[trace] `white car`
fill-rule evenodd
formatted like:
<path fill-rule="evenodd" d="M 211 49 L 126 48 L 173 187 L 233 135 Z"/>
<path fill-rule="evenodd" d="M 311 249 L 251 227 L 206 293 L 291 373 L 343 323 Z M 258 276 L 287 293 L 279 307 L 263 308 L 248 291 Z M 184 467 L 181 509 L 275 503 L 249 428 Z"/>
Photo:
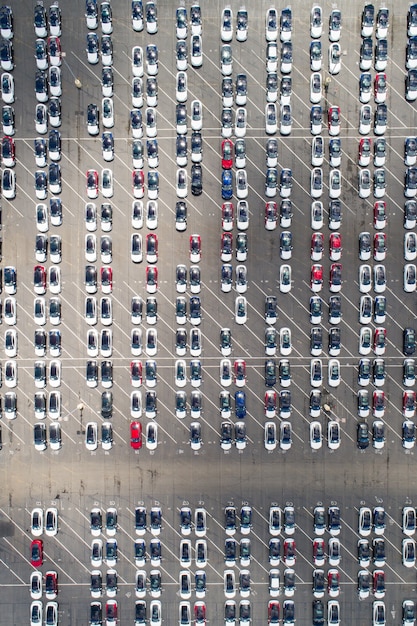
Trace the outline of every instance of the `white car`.
<path fill-rule="evenodd" d="M 237 138 L 241 138 L 246 135 L 247 121 L 247 109 L 241 107 L 236 110 L 235 119 L 235 134 Z"/>
<path fill-rule="evenodd" d="M 86 424 L 85 439 L 85 444 L 88 451 L 93 451 L 97 449 L 98 445 L 98 439 L 97 422 L 89 422 Z"/>
<path fill-rule="evenodd" d="M 104 97 L 102 100 L 102 121 L 104 128 L 108 129 L 114 127 L 114 113 L 113 102 L 112 98 Z"/>
<path fill-rule="evenodd" d="M 271 135 L 276 133 L 278 128 L 277 119 L 277 107 L 275 103 L 270 103 L 270 102 L 266 104 L 265 111 L 265 124 L 266 134 Z"/>
<path fill-rule="evenodd" d="M 232 26 L 233 18 L 233 13 L 229 4 L 222 10 L 221 21 L 221 27 L 220 32 L 221 36 L 221 40 L 225 42 L 231 42 L 233 35 L 233 24 Z"/>
<path fill-rule="evenodd" d="M 12 104 L 14 101 L 15 92 L 13 75 L 7 72 L 1 74 L 0 80 L 2 100 L 5 104 Z"/>
<path fill-rule="evenodd" d="M 132 73 L 134 77 L 142 77 L 144 74 L 143 48 L 140 46 L 133 46 L 131 53 L 131 57 Z"/>
<path fill-rule="evenodd" d="M 266 41 L 276 41 L 278 37 L 278 20 L 277 11 L 275 7 L 271 6 L 266 12 Z"/>
<path fill-rule="evenodd" d="M 287 293 L 291 290 L 292 282 L 292 277 L 291 266 L 287 264 L 280 265 L 280 291 L 283 293 Z"/>
<path fill-rule="evenodd" d="M 309 426 L 310 440 L 310 447 L 314 450 L 320 449 L 322 446 L 323 435 L 322 434 L 322 427 L 320 421 L 312 421 Z"/>
<path fill-rule="evenodd" d="M 198 68 L 202 66 L 203 62 L 202 39 L 201 35 L 193 33 L 191 37 L 191 43 L 190 47 L 191 51 L 191 63 L 192 67 Z"/>
<path fill-rule="evenodd" d="M 406 261 L 412 261 L 416 259 L 417 255 L 417 234 L 414 232 L 407 232 L 404 236 L 404 257 Z"/>
<path fill-rule="evenodd" d="M 186 103 L 188 95 L 188 90 L 187 71 L 181 71 L 177 72 L 176 79 L 176 98 L 177 102 L 182 103 Z"/>
<path fill-rule="evenodd" d="M 402 562 L 404 566 L 408 568 L 412 568 L 415 566 L 416 558 L 416 544 L 414 539 L 409 537 L 402 540 Z"/>
<path fill-rule="evenodd" d="M 338 422 L 329 419 L 328 426 L 328 445 L 329 449 L 334 450 L 338 449 L 340 446 L 340 426 Z"/>
<path fill-rule="evenodd" d="M 362 104 L 360 111 L 359 128 L 359 132 L 361 135 L 365 135 L 369 133 L 371 128 L 372 118 L 372 110 L 370 104 Z"/>
<path fill-rule="evenodd" d="M 317 167 L 311 170 L 310 189 L 310 194 L 312 198 L 316 199 L 320 198 L 323 192 L 323 172 L 321 168 Z"/>
<path fill-rule="evenodd" d="M 339 360 L 335 359 L 330 359 L 328 365 L 328 382 L 329 386 L 333 387 L 337 387 L 340 383 L 341 379 L 340 376 L 340 364 Z"/>
<path fill-rule="evenodd" d="M 359 193 L 359 197 L 365 199 L 369 197 L 371 192 L 371 175 L 369 169 L 360 169 L 358 179 Z"/>
<path fill-rule="evenodd" d="M 322 8 L 318 5 L 313 5 L 311 10 L 310 25 L 310 34 L 312 38 L 317 38 L 321 37 L 323 29 L 322 12 Z"/>
<path fill-rule="evenodd" d="M 282 327 L 280 330 L 280 354 L 283 356 L 287 356 L 291 353 L 292 349 L 291 338 L 291 332 L 290 328 L 286 327 Z"/>
<path fill-rule="evenodd" d="M 203 106 L 201 100 L 193 100 L 191 103 L 191 116 L 190 114 L 191 122 L 191 127 L 193 131 L 201 131 L 203 124 Z"/>
<path fill-rule="evenodd" d="M 113 195 L 113 171 L 108 168 L 103 168 L 101 176 L 101 192 L 104 198 L 111 198 Z"/>
<path fill-rule="evenodd" d="M 244 296 L 238 295 L 235 300 L 235 319 L 236 323 L 241 325 L 247 323 L 247 301 Z"/>
<path fill-rule="evenodd" d="M 410 293 L 416 291 L 416 265 L 409 263 L 404 265 L 403 282 L 403 287 L 405 292 Z"/>
<path fill-rule="evenodd" d="M 338 169 L 331 169 L 329 172 L 329 197 L 333 199 L 339 198 L 341 194 L 341 190 L 342 182 L 341 171 Z"/>
<path fill-rule="evenodd" d="M 334 42 L 329 45 L 328 57 L 329 67 L 329 73 L 332 75 L 336 75 L 340 72 L 341 68 L 341 48 L 340 43 Z"/>
<path fill-rule="evenodd" d="M 320 104 L 322 97 L 322 76 L 320 72 L 315 72 L 311 74 L 310 81 L 310 99 L 311 103 L 316 104 Z"/>
<path fill-rule="evenodd" d="M 374 285 L 374 289 L 375 293 L 383 293 L 386 288 L 386 274 L 385 265 L 378 264 L 373 267 Z"/>

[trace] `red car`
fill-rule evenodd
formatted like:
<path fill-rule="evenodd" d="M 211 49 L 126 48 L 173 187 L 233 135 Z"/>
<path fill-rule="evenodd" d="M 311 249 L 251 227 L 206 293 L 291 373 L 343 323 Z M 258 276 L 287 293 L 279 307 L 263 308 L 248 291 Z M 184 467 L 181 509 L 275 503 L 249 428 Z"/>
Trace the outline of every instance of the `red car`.
<path fill-rule="evenodd" d="M 329 595 L 333 598 L 338 596 L 340 592 L 340 574 L 338 570 L 332 568 L 328 570 L 328 583 L 327 587 Z"/>
<path fill-rule="evenodd" d="M 137 198 L 142 198 L 144 195 L 144 174 L 143 170 L 139 169 L 135 169 L 132 173 L 132 182 L 134 197 Z"/>
<path fill-rule="evenodd" d="M 285 538 L 283 546 L 284 550 L 284 562 L 287 567 L 292 567 L 295 565 L 296 557 L 296 544 L 294 538 Z"/>
<path fill-rule="evenodd" d="M 320 567 L 324 565 L 326 556 L 325 553 L 325 543 L 323 538 L 318 538 L 316 537 L 313 542 L 313 559 L 314 565 Z"/>
<path fill-rule="evenodd" d="M 117 601 L 112 599 L 106 602 L 106 624 L 112 624 L 116 625 L 117 621 Z"/>
<path fill-rule="evenodd" d="M 230 202 L 226 202 L 222 204 L 222 229 L 225 231 L 230 231 L 233 229 L 234 219 L 234 205 Z"/>
<path fill-rule="evenodd" d="M 146 266 L 146 288 L 147 292 L 152 294 L 156 292 L 158 287 L 158 268 L 154 266 Z"/>
<path fill-rule="evenodd" d="M 341 237 L 340 233 L 336 232 L 331 234 L 329 238 L 329 250 L 330 260 L 334 261 L 338 261 L 341 257 L 342 247 Z"/>
<path fill-rule="evenodd" d="M 130 365 L 131 375 L 131 382 L 132 386 L 136 387 L 140 387 L 142 383 L 142 362 L 138 360 L 133 360 Z"/>
<path fill-rule="evenodd" d="M 275 417 L 276 413 L 277 401 L 277 395 L 276 391 L 272 390 L 266 390 L 264 400 L 264 405 L 265 415 L 268 417 Z"/>
<path fill-rule="evenodd" d="M 374 236 L 374 260 L 381 261 L 385 260 L 387 247 L 386 242 L 386 232 L 377 232 Z"/>
<path fill-rule="evenodd" d="M 45 294 L 46 290 L 46 274 L 45 267 L 41 265 L 36 265 L 34 268 L 34 290 L 36 294 L 41 295 Z"/>
<path fill-rule="evenodd" d="M 99 180 L 98 171 L 91 169 L 86 172 L 87 194 L 88 198 L 92 199 L 96 199 L 98 196 Z"/>
<path fill-rule="evenodd" d="M 381 327 L 376 327 L 374 333 L 374 339 L 373 348 L 375 355 L 380 356 L 385 353 L 386 345 L 386 329 Z"/>
<path fill-rule="evenodd" d="M 328 110 L 328 125 L 329 135 L 334 136 L 339 135 L 340 131 L 340 126 L 341 122 L 340 115 L 340 107 L 336 106 L 331 106 Z"/>
<path fill-rule="evenodd" d="M 224 139 L 221 144 L 222 160 L 222 169 L 231 169 L 233 164 L 233 150 L 234 152 L 233 142 L 229 139 Z"/>
<path fill-rule="evenodd" d="M 15 167 L 15 143 L 13 138 L 6 136 L 2 138 L 2 143 L 1 147 L 2 151 L 2 162 L 5 167 Z"/>
<path fill-rule="evenodd" d="M 387 93 L 387 77 L 385 73 L 377 73 L 374 80 L 374 99 L 377 104 L 385 102 Z"/>
<path fill-rule="evenodd" d="M 270 201 L 265 203 L 265 226 L 266 230 L 273 230 L 276 228 L 278 217 L 278 211 L 277 202 Z"/>
<path fill-rule="evenodd" d="M 42 566 L 43 562 L 43 541 L 39 539 L 36 539 L 31 541 L 31 563 L 34 567 L 38 567 Z"/>
<path fill-rule="evenodd" d="M 331 292 L 336 293 L 341 290 L 342 282 L 342 265 L 339 263 L 332 263 L 330 268 L 329 287 Z"/>
<path fill-rule="evenodd" d="M 198 263 L 201 259 L 201 236 L 196 234 L 191 235 L 189 240 L 190 246 L 190 261 L 193 263 Z"/>
<path fill-rule="evenodd" d="M 316 293 L 317 292 L 321 291 L 323 284 L 323 266 L 320 264 L 314 264 L 311 268 L 311 281 L 310 283 L 312 291 Z"/>
<path fill-rule="evenodd" d="M 194 609 L 195 623 L 198 624 L 205 626 L 206 622 L 206 606 L 204 602 L 202 601 L 197 601 L 194 605 Z"/>
<path fill-rule="evenodd" d="M 373 390 L 373 413 L 374 417 L 378 417 L 379 418 L 383 417 L 385 410 L 385 395 L 384 391 L 380 390 Z"/>
<path fill-rule="evenodd" d="M 415 416 L 416 400 L 416 392 L 411 390 L 403 390 L 403 416 L 409 419 L 413 418 Z"/>
<path fill-rule="evenodd" d="M 101 268 L 101 286 L 103 293 L 107 294 L 112 292 L 112 268 L 107 266 Z"/>
<path fill-rule="evenodd" d="M 276 600 L 269 600 L 268 605 L 268 624 L 275 624 L 279 623 L 280 619 L 280 603 Z"/>
<path fill-rule="evenodd" d="M 241 387 L 246 384 L 246 362 L 242 359 L 236 359 L 234 362 L 234 370 L 235 382 L 236 386 Z"/>
<path fill-rule="evenodd" d="M 373 591 L 375 598 L 380 599 L 384 597 L 385 593 L 385 572 L 382 570 L 374 570 L 373 575 Z"/>
<path fill-rule="evenodd" d="M 45 577 L 45 593 L 47 600 L 53 600 L 57 596 L 58 592 L 58 577 L 57 572 L 53 571 L 47 571 Z"/>
<path fill-rule="evenodd" d="M 374 207 L 374 227 L 377 229 L 381 229 L 385 228 L 387 220 L 386 205 L 385 201 L 380 200 L 375 202 Z"/>
<path fill-rule="evenodd" d="M 367 137 L 365 138 L 361 138 L 359 144 L 359 151 L 358 158 L 360 166 L 365 167 L 369 165 L 371 159 L 372 143 L 372 139 Z"/>
<path fill-rule="evenodd" d="M 140 449 L 142 446 L 142 424 L 138 421 L 132 421 L 130 424 L 130 444 L 133 449 Z"/>
<path fill-rule="evenodd" d="M 322 259 L 324 243 L 324 238 L 322 232 L 314 232 L 311 237 L 311 260 L 318 261 Z"/>

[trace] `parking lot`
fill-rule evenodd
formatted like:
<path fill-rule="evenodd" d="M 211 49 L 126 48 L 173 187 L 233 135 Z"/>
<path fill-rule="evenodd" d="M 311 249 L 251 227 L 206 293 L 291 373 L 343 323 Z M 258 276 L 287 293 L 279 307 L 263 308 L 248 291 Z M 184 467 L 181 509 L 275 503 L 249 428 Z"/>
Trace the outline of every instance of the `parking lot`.
<path fill-rule="evenodd" d="M 403 391 L 415 391 L 403 382 L 403 328 L 415 328 L 415 291 L 404 292 L 404 250 L 404 220 L 404 141 L 416 130 L 415 102 L 405 98 L 408 3 L 389 3 L 387 90 L 386 162 L 382 165 L 358 165 L 359 142 L 363 137 L 378 138 L 374 131 L 359 133 L 361 106 L 359 89 L 362 3 L 355 1 L 342 8 L 341 70 L 330 74 L 328 22 L 333 3 L 323 3 L 322 54 L 322 128 L 317 134 L 324 142 L 323 183 L 323 224 L 317 229 L 311 218 L 312 127 L 311 116 L 310 8 L 293 2 L 292 62 L 292 128 L 289 136 L 280 132 L 278 93 L 278 129 L 267 135 L 265 122 L 266 78 L 265 1 L 248 6 L 248 40 L 232 38 L 233 84 L 239 73 L 247 76 L 246 166 L 249 215 L 248 229 L 233 223 L 231 259 L 221 257 L 222 223 L 222 140 L 221 14 L 225 4 L 201 4 L 203 65 L 187 67 L 188 161 L 180 167 L 176 158 L 176 3 L 158 0 L 158 33 L 133 31 L 130 4 L 112 0 L 113 90 L 114 126 L 106 128 L 102 113 L 102 59 L 96 64 L 87 61 L 86 34 L 103 31 L 87 28 L 83 0 L 61 5 L 62 87 L 61 159 L 62 191 L 53 194 L 50 179 L 45 201 L 35 194 L 35 170 L 50 172 L 51 148 L 44 167 L 35 164 L 34 139 L 51 137 L 36 131 L 34 2 L 10 0 L 14 15 L 14 97 L 16 198 L 7 199 L 3 180 L 2 207 L 3 331 L 16 330 L 17 353 L 2 351 L 2 448 L 0 454 L 4 485 L 0 501 L 3 608 L 0 625 L 28 623 L 30 606 L 30 515 L 33 507 L 58 507 L 60 529 L 55 537 L 44 537 L 44 564 L 39 570 L 59 572 L 59 624 L 87 624 L 90 618 L 91 508 L 118 508 L 118 623 L 134 623 L 136 569 L 153 570 L 149 558 L 143 568 L 134 563 L 134 507 L 162 507 L 162 620 L 168 625 L 177 621 L 180 598 L 180 508 L 186 505 L 207 510 L 207 621 L 224 620 L 225 506 L 252 506 L 251 564 L 231 566 L 238 582 L 240 569 L 250 569 L 252 622 L 267 620 L 269 599 L 268 520 L 270 504 L 296 507 L 295 617 L 300 625 L 312 621 L 313 507 L 336 505 L 341 510 L 340 616 L 362 624 L 371 624 L 373 595 L 359 602 L 357 588 L 358 512 L 361 506 L 386 508 L 386 623 L 400 623 L 402 601 L 415 597 L 416 569 L 403 567 L 401 554 L 403 506 L 416 504 L 414 493 L 414 449 L 403 446 Z M 150 132 L 143 123 L 143 168 L 135 167 L 132 160 L 132 48 L 158 46 L 157 167 L 151 167 L 145 146 Z M 265 202 L 282 200 L 266 191 L 266 142 L 272 137 L 278 139 L 278 174 L 286 167 L 292 171 L 291 224 L 265 229 Z M 328 108 L 340 106 L 341 174 L 341 226 L 329 229 L 329 170 L 329 147 Z M 360 323 L 360 266 L 385 266 L 386 320 Z M 379 167 L 385 169 L 387 224 L 379 229 L 374 221 L 374 195 L 359 197 L 358 170 L 370 169 L 371 180 Z M 191 193 L 191 101 L 202 101 L 202 194 Z M 136 192 L 145 207 L 150 198 L 148 173 L 159 172 L 158 225 L 131 221 Z M 182 232 L 176 225 L 177 171 L 182 166 L 188 173 L 187 226 Z M 383 384 L 358 384 L 359 360 L 383 358 L 386 376 Z M 279 361 L 286 358 L 291 367 L 291 414 L 279 414 Z M 142 447 L 131 447 L 132 393 L 142 394 Z M 59 198 L 62 202 L 62 224 L 50 218 L 44 233 L 37 218 L 37 204 Z M 245 385 L 221 381 L 221 359 L 246 362 Z M 384 348 L 360 351 L 362 328 L 369 327 L 371 343 L 378 328 L 387 329 Z M 340 294 L 342 315 L 339 323 L 329 323 L 329 298 Z M 34 448 L 34 424 L 44 424 L 48 442 L 44 452 Z M 278 392 L 276 414 L 266 418 L 264 404 L 267 389 Z M 265 300 L 269 295 L 277 298 L 277 320 L 271 324 L 265 320 Z M 369 425 L 370 444 L 361 450 L 356 443 L 358 422 Z M 87 110 L 92 103 L 99 109 L 98 135 L 89 133 Z M 114 160 L 103 159 L 102 132 L 113 133 Z M 357 402 L 359 390 L 369 390 L 370 414 L 359 417 Z M 310 323 L 310 297 L 322 297 L 322 320 Z M 265 329 L 277 329 L 277 353 L 265 354 Z M 333 262 L 343 265 L 340 293 L 328 282 Z M 322 288 L 315 295 L 310 283 L 313 263 L 322 265 Z M 278 381 L 269 387 L 265 383 L 265 360 L 276 361 Z M 16 267 L 17 293 L 7 293 L 4 267 Z M 142 237 L 143 261 L 133 262 L 130 243 L 134 234 Z M 278 436 L 271 451 L 265 447 L 265 422 L 274 422 Z M 372 242 L 376 233 L 385 234 L 386 256 L 373 256 Z M 359 257 L 359 234 L 370 233 L 371 258 Z M 341 352 L 328 353 L 330 329 L 340 328 Z M 102 193 L 103 168 L 110 168 L 114 182 L 111 198 Z M 137 389 L 130 375 L 133 359 L 143 364 L 143 382 Z M 384 446 L 375 446 L 372 431 L 374 419 L 383 420 Z M 340 232 L 341 260 L 329 256 L 329 237 Z M 310 441 L 310 422 L 319 422 L 322 446 L 314 450 Z M 235 279 L 237 266 L 244 265 L 248 289 L 239 295 Z M 337 387 L 328 379 L 329 361 L 335 357 L 341 365 Z M 385 412 L 373 415 L 373 391 L 384 391 Z M 218 410 L 221 390 L 231 392 L 231 416 Z M 145 415 L 146 393 L 156 391 L 156 418 Z M 112 417 L 102 417 L 102 392 L 112 391 Z M 98 287 L 89 291 L 85 283 L 87 265 L 96 267 Z M 132 170 L 144 171 L 144 195 L 132 188 Z M 311 252 L 312 234 L 323 233 L 323 251 L 314 259 Z M 292 442 L 287 450 L 280 439 L 281 422 L 290 422 Z M 221 446 L 221 424 L 232 423 L 232 446 Z M 46 320 L 34 319 L 34 298 L 45 298 Z M 143 321 L 132 320 L 132 297 L 143 300 Z M 311 414 L 310 393 L 314 387 L 321 391 L 318 417 Z M 51 446 L 49 424 L 61 426 L 62 446 Z M 190 255 L 190 235 L 201 237 L 201 260 Z M 191 266 L 200 269 L 201 289 L 195 294 L 189 279 Z M 35 251 L 35 240 L 45 234 L 49 249 L 44 260 Z M 235 422 L 245 422 L 245 447 L 235 444 Z M 35 331 L 46 330 L 47 346 L 44 356 L 35 345 Z M 323 378 L 313 387 L 311 361 L 320 358 Z M 220 333 L 231 329 L 232 353 L 221 351 Z M 87 194 L 87 170 L 98 171 L 99 187 Z M 201 320 L 190 319 L 191 297 L 201 298 Z M 33 285 L 36 264 L 46 269 L 46 287 Z M 337 425 L 341 445 L 329 446 L 328 422 Z M 151 258 L 145 244 L 153 233 L 158 239 L 158 259 Z M 311 327 L 321 328 L 322 346 L 311 352 Z M 236 318 L 236 298 L 246 298 L 246 323 Z M 146 318 L 146 300 L 155 296 L 158 320 Z M 232 288 L 227 292 L 221 278 L 223 265 L 231 265 Z M 186 267 L 187 280 L 184 294 L 176 281 L 178 264 Z M 51 297 L 60 299 L 61 316 L 54 321 L 49 314 Z M 236 256 L 237 238 L 247 235 L 247 258 Z M 192 328 L 200 330 L 201 353 L 190 350 Z M 201 414 L 191 413 L 191 393 L 201 391 Z M 97 441 L 86 447 L 87 424 L 97 423 Z M 178 416 L 177 391 L 186 391 L 186 416 Z M 7 296 L 16 301 L 16 323 L 5 315 Z M 45 396 L 47 416 L 35 412 L 35 393 Z M 102 424 L 112 424 L 112 445 L 102 445 Z M 291 351 L 279 346 L 280 330 L 290 329 Z M 291 290 L 282 289 L 282 265 L 290 265 Z M 291 232 L 292 248 L 289 257 L 282 251 L 282 232 Z M 201 380 L 191 381 L 190 366 L 194 358 L 201 363 Z M 10 419 L 6 394 L 16 394 L 17 417 Z M 96 299 L 97 320 L 86 315 L 86 297 Z M 201 439 L 191 448 L 191 423 L 201 424 Z M 147 362 L 156 361 L 156 386 L 145 376 Z M 150 268 L 158 268 L 158 285 L 154 294 L 147 278 Z M 186 330 L 186 354 L 177 349 L 178 328 Z M 96 238 L 96 260 L 85 251 L 87 236 Z M 96 204 L 97 222 L 86 221 L 86 203 Z M 184 296 L 188 315 L 180 321 L 175 302 Z M 103 297 L 110 299 L 112 318 L 99 315 Z M 85 380 L 88 361 L 97 361 L 98 376 Z M 142 349 L 132 348 L 133 329 L 142 330 Z M 177 360 L 185 359 L 186 382 L 180 387 Z M 60 288 L 53 292 L 51 266 L 60 269 Z M 54 353 L 49 332 L 59 330 L 61 349 Z M 280 604 L 286 599 L 283 580 L 286 564 L 280 562 Z M 101 218 L 101 204 L 111 204 L 112 224 Z M 45 362 L 45 378 L 34 378 L 35 362 Z M 103 379 L 102 361 L 111 361 L 111 382 Z M 146 342 L 152 328 L 157 332 L 157 353 Z M 16 362 L 17 379 L 9 380 L 6 361 Z M 60 416 L 51 415 L 50 398 L 60 400 Z M 59 235 L 63 254 L 53 257 L 53 240 Z M 157 424 L 157 446 L 151 444 L 149 423 Z M 111 268 L 111 287 L 106 290 L 102 268 Z M 97 353 L 88 349 L 87 338 L 96 332 Z M 235 208 L 237 166 L 233 161 L 232 182 Z M 244 412 L 238 413 L 238 391 L 244 391 Z M 110 238 L 111 258 L 101 246 L 103 238 Z M 99 346 L 105 330 L 112 349 Z M 232 1 L 234 31 L 239 4 Z M 278 32 L 278 78 L 285 76 L 280 70 L 280 45 Z M 148 529 L 144 538 L 148 551 L 152 535 Z M 377 106 L 372 95 L 369 102 L 373 116 Z M 50 366 L 59 360 L 60 376 Z M 145 61 L 144 84 L 151 70 Z M 194 559 L 196 536 L 190 534 Z M 233 121 L 239 105 L 232 101 Z M 372 284 L 371 297 L 379 295 Z"/>

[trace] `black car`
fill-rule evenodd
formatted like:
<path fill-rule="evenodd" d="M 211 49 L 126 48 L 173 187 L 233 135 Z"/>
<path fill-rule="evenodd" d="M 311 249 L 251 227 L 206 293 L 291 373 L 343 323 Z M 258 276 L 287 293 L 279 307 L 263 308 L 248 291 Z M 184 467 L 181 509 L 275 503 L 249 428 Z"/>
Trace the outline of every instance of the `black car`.
<path fill-rule="evenodd" d="M 329 301 L 329 321 L 334 324 L 339 323 L 341 316 L 341 299 L 340 295 L 333 295 L 335 296 L 330 296 Z"/>
<path fill-rule="evenodd" d="M 274 360 L 268 359 L 270 360 L 265 361 L 264 367 L 265 385 L 269 387 L 271 387 L 275 385 L 277 380 L 276 373 L 276 363 Z"/>
<path fill-rule="evenodd" d="M 193 163 L 191 170 L 191 190 L 193 195 L 201 195 L 203 188 L 202 169 L 201 165 Z"/>
<path fill-rule="evenodd" d="M 312 355 L 317 356 L 321 353 L 323 345 L 322 340 L 322 327 L 312 327 L 310 333 L 310 351 Z"/>
<path fill-rule="evenodd" d="M 414 354 L 416 350 L 416 342 L 415 329 L 411 328 L 405 328 L 403 331 L 403 352 L 405 356 L 409 356 Z"/>
<path fill-rule="evenodd" d="M 101 416 L 104 418 L 111 418 L 113 411 L 113 395 L 111 391 L 103 391 L 101 398 Z"/>
<path fill-rule="evenodd" d="M 366 449 L 369 445 L 369 428 L 367 423 L 363 422 L 357 424 L 357 445 L 359 449 Z"/>
<path fill-rule="evenodd" d="M 329 204 L 329 228 L 335 230 L 339 229 L 342 215 L 341 202 L 339 199 L 332 199 Z"/>
<path fill-rule="evenodd" d="M 277 300 L 276 296 L 265 296 L 265 321 L 270 324 L 275 323 L 277 315 Z"/>
<path fill-rule="evenodd" d="M 333 327 L 329 329 L 329 337 L 328 348 L 329 354 L 333 355 L 337 355 L 340 351 L 341 345 L 341 332 L 340 327 Z"/>
<path fill-rule="evenodd" d="M 312 605 L 313 621 L 313 626 L 324 626 L 325 622 L 324 603 L 320 600 L 314 600 Z"/>

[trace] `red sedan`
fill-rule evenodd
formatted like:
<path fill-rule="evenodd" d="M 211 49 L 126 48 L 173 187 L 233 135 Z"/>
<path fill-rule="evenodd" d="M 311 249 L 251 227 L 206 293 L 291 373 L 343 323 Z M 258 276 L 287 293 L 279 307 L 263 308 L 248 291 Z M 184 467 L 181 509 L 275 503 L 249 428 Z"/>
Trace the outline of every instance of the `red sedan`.
<path fill-rule="evenodd" d="M 235 382 L 236 386 L 241 387 L 246 384 L 246 362 L 242 359 L 236 359 L 234 362 L 234 368 Z"/>
<path fill-rule="evenodd" d="M 132 448 L 136 450 L 142 448 L 142 424 L 138 421 L 132 421 L 130 424 L 130 444 Z"/>
<path fill-rule="evenodd" d="M 2 138 L 1 151 L 2 149 L 2 162 L 5 167 L 14 167 L 16 162 L 15 159 L 15 143 L 13 138 L 6 136 Z"/>
<path fill-rule="evenodd" d="M 112 292 L 112 268 L 107 266 L 101 268 L 101 284 L 102 292 L 108 294 Z"/>
<path fill-rule="evenodd" d="M 47 600 L 53 600 L 57 596 L 58 592 L 58 577 L 57 572 L 53 571 L 47 571 L 45 577 L 45 593 Z"/>
<path fill-rule="evenodd" d="M 206 606 L 204 602 L 202 601 L 197 601 L 194 605 L 194 609 L 195 623 L 201 625 L 205 626 L 206 622 Z"/>
<path fill-rule="evenodd" d="M 138 199 L 144 197 L 144 174 L 143 170 L 139 169 L 135 169 L 132 173 L 132 185 L 133 189 L 134 197 Z"/>
<path fill-rule="evenodd" d="M 131 382 L 132 386 L 136 387 L 140 387 L 142 383 L 142 362 L 138 360 L 133 360 L 130 365 L 131 375 Z"/>
<path fill-rule="evenodd" d="M 340 107 L 336 106 L 330 106 L 328 112 L 328 123 L 329 135 L 334 136 L 339 135 L 340 131 Z"/>
<path fill-rule="evenodd" d="M 278 210 L 276 202 L 271 201 L 266 203 L 265 208 L 265 218 L 264 216 L 265 226 L 266 230 L 273 230 L 276 228 L 278 217 Z"/>
<path fill-rule="evenodd" d="M 89 199 L 96 199 L 98 196 L 99 179 L 98 172 L 95 170 L 89 169 L 86 174 L 87 188 L 87 195 Z"/>
<path fill-rule="evenodd" d="M 46 288 L 46 274 L 45 267 L 41 265 L 36 265 L 34 268 L 34 290 L 36 294 L 41 295 L 45 294 Z"/>
<path fill-rule="evenodd" d="M 222 169 L 231 169 L 233 164 L 233 149 L 234 151 L 233 142 L 229 139 L 224 139 L 221 144 L 222 162 Z"/>
<path fill-rule="evenodd" d="M 225 231 L 230 231 L 233 229 L 234 217 L 234 205 L 230 202 L 226 202 L 222 204 L 222 229 Z"/>
<path fill-rule="evenodd" d="M 268 605 L 268 624 L 275 624 L 279 623 L 280 619 L 280 603 L 276 600 L 269 600 Z"/>
<path fill-rule="evenodd" d="M 375 202 L 374 207 L 374 227 L 377 229 L 381 229 L 385 228 L 387 220 L 386 204 L 385 201 L 380 200 Z"/>
<path fill-rule="evenodd" d="M 342 245 L 341 237 L 340 233 L 331 233 L 329 240 L 329 250 L 330 260 L 337 261 L 341 259 Z"/>
<path fill-rule="evenodd" d="M 361 138 L 359 144 L 359 156 L 358 154 L 359 165 L 365 167 L 369 165 L 371 157 L 372 143 L 371 138 Z"/>
<path fill-rule="evenodd" d="M 313 264 L 311 270 L 311 288 L 314 293 L 321 291 L 323 284 L 323 266 L 320 264 Z"/>
<path fill-rule="evenodd" d="M 31 542 L 31 563 L 34 567 L 38 567 L 42 566 L 43 562 L 43 541 L 39 539 L 36 539 Z"/>
<path fill-rule="evenodd" d="M 387 77 L 385 73 L 377 73 L 374 80 L 374 99 L 377 104 L 382 103 L 386 101 L 387 89 Z"/>

